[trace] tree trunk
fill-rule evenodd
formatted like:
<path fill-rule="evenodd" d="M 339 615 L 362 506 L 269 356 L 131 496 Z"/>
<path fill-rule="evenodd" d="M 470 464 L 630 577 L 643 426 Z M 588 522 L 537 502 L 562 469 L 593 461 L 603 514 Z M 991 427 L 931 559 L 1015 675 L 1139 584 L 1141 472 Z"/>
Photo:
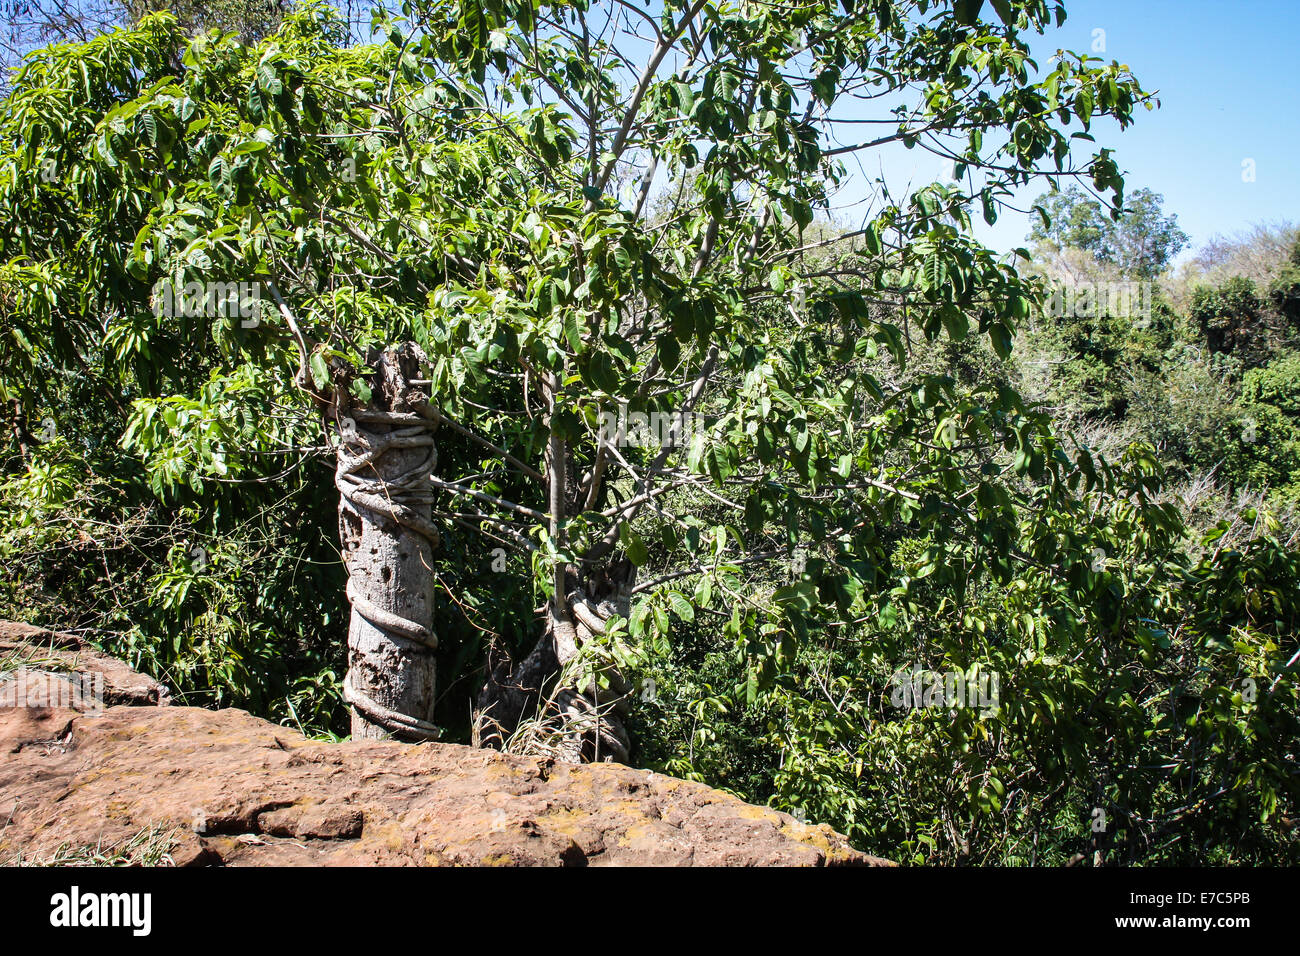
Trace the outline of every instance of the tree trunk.
<path fill-rule="evenodd" d="M 621 559 L 591 575 L 580 585 L 568 574 L 564 610 L 558 614 L 553 601 L 545 632 L 527 656 L 515 667 L 506 659 L 491 664 L 489 677 L 477 700 L 477 729 L 480 744 L 500 748 L 524 720 L 535 718 L 543 722 L 553 755 L 571 762 L 628 761 L 630 743 L 620 717 L 627 715 L 630 689 L 615 667 L 607 665 L 599 672 L 609 686 L 602 688 L 593 680 L 556 683 L 565 666 L 576 658 L 583 647 L 598 639 L 607 620 L 614 615 L 629 616 L 635 566 Z"/>
<path fill-rule="evenodd" d="M 340 543 L 348 573 L 347 595 L 352 605 L 348 639 L 349 663 L 343 695 L 352 708 L 352 735 L 354 739 L 391 737 L 411 741 L 435 739 L 439 733 L 432 721 L 435 696 L 432 551 L 439 539 L 431 520 L 433 498 L 429 478 L 437 462 L 433 438 L 438 416 L 423 388 L 415 386 L 422 352 L 411 342 L 371 355 L 370 400 L 356 408 L 339 405 L 336 486 L 339 492 Z"/>

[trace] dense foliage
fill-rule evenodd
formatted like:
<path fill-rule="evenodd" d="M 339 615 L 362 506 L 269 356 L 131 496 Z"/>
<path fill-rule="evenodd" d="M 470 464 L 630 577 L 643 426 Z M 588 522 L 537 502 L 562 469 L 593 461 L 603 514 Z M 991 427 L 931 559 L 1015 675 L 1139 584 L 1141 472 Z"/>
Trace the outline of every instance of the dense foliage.
<path fill-rule="evenodd" d="M 466 739 L 489 648 L 518 657 L 538 638 L 537 605 L 560 601 L 566 568 L 592 573 L 623 557 L 637 567 L 636 602 L 589 655 L 632 681 L 633 760 L 836 825 L 866 850 L 915 862 L 1295 862 L 1298 564 L 1288 503 L 1300 487 L 1300 352 L 1293 351 L 1297 261 L 1283 258 L 1262 288 L 1253 277 L 1158 282 L 1187 239 L 1149 189 L 1129 196 L 1108 148 L 1075 162 L 1096 116 L 1127 123 L 1151 100 L 1124 66 L 1066 53 L 1041 71 L 1027 41 L 1065 11 L 1042 0 L 616 4 L 428 0 L 374 19 L 379 42 L 357 45 L 327 7 L 302 6 L 270 34 L 189 33 L 168 13 L 80 44 L 55 44 L 31 56 L 0 112 L 0 394 L 8 408 L 0 537 L 5 602 L 17 616 L 88 632 L 197 702 L 243 706 L 320 734 L 343 730 L 339 692 L 346 613 L 329 451 L 335 435 L 310 398 L 333 387 L 367 399 L 367 355 L 398 340 L 418 343 L 447 426 L 439 430 L 440 717 L 450 739 Z M 882 191 L 857 229 L 833 221 L 830 200 L 856 155 L 897 144 L 950 158 L 955 175 L 898 198 Z M 1002 259 L 971 238 L 971 214 L 993 221 L 1014 190 L 1045 178 L 1086 184 L 1044 196 L 1034 252 Z M 601 425 L 618 411 L 686 417 L 686 441 L 616 440 Z M 1142 315 L 1101 300 L 1097 288 L 1152 282 Z M 855 143 L 864 102 L 879 125 Z"/>

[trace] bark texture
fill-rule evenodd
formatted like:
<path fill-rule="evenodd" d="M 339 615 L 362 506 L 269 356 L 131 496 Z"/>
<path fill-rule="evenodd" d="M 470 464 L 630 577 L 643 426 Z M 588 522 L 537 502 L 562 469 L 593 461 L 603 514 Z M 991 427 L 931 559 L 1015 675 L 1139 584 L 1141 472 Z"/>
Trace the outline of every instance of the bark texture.
<path fill-rule="evenodd" d="M 371 398 L 363 407 L 338 407 L 337 487 L 339 492 L 340 544 L 348 572 L 347 594 L 352 607 L 348 638 L 349 664 L 343 695 L 352 708 L 352 736 L 357 739 L 393 737 L 410 741 L 437 739 L 438 730 L 433 721 L 437 641 L 433 626 L 432 553 L 439 535 L 431 520 L 433 496 L 429 479 L 437 461 L 433 435 L 439 417 L 426 392 L 416 385 L 422 353 L 412 342 L 372 355 Z"/>
<path fill-rule="evenodd" d="M 545 632 L 529 654 L 515 666 L 507 658 L 493 663 L 489 677 L 477 700 L 479 741 L 484 745 L 501 748 L 524 719 L 539 719 L 555 743 L 550 752 L 559 759 L 574 762 L 628 762 L 630 743 L 621 718 L 627 715 L 631 689 L 616 668 L 607 663 L 596 669 L 595 675 L 567 681 L 557 678 L 577 676 L 564 671 L 586 648 L 599 643 L 607 621 L 614 615 L 629 616 L 635 566 L 621 559 L 593 573 L 580 583 L 566 574 L 567 598 L 562 613 L 553 604 Z"/>

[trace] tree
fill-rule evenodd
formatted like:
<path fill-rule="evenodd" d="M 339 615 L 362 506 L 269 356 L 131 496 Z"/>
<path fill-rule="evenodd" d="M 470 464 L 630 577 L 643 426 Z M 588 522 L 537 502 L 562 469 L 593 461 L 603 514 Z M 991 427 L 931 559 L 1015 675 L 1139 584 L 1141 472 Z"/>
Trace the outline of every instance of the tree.
<path fill-rule="evenodd" d="M 24 55 L 36 48 L 52 41 L 67 39 L 83 41 L 122 22 L 123 9 L 118 0 L 90 0 L 74 4 L 41 0 L 4 0 L 0 7 L 8 22 L 0 38 L 0 63 L 4 68 L 0 89 L 7 90 L 12 77 L 12 71 L 18 67 Z"/>
<path fill-rule="evenodd" d="M 0 89 L 8 89 L 12 69 L 17 69 L 26 54 L 39 47 L 62 40 L 84 42 L 97 35 L 134 22 L 147 13 L 168 9 L 173 11 L 188 30 L 217 28 L 234 31 L 251 41 L 275 32 L 287 4 L 286 0 L 178 0 L 162 4 L 155 0 L 4 0 L 0 5 L 8 20 L 7 31 L 0 38 L 0 64 L 4 69 Z"/>
<path fill-rule="evenodd" d="M 1047 245 L 1058 252 L 1065 248 L 1077 248 L 1091 253 L 1098 261 L 1117 265 L 1123 276 L 1150 279 L 1159 276 L 1188 242 L 1188 236 L 1177 226 L 1177 215 L 1163 215 L 1163 197 L 1149 189 L 1139 189 L 1126 201 L 1108 210 L 1096 199 L 1077 186 L 1071 186 L 1065 190 L 1043 194 L 1034 205 L 1042 214 L 1031 230 L 1030 239 Z"/>
<path fill-rule="evenodd" d="M 1183 271 L 1193 284 L 1218 285 L 1231 276 L 1243 276 L 1252 280 L 1261 288 L 1269 286 L 1285 267 L 1297 238 L 1297 228 L 1285 222 L 1272 223 L 1258 223 L 1238 234 L 1231 236 L 1213 235 L 1189 260 Z"/>
<path fill-rule="evenodd" d="M 312 8 L 257 48 L 215 35 L 188 41 L 173 18 L 147 17 L 136 31 L 48 51 L 24 70 L 10 110 L 14 154 L 5 249 L 18 321 L 50 361 L 70 362 L 101 334 L 121 362 L 141 362 L 176 332 L 213 338 L 229 357 L 209 365 L 209 389 L 237 404 L 234 374 L 248 360 L 285 390 L 295 383 L 318 403 L 337 438 L 342 536 L 352 575 L 354 732 L 430 733 L 429 584 L 413 582 L 431 532 L 428 388 L 485 450 L 471 477 L 431 484 L 458 501 L 453 513 L 530 552 L 549 606 L 545 635 L 519 665 L 496 668 L 482 704 L 506 729 L 582 647 L 616 648 L 636 568 L 651 557 L 632 520 L 669 490 L 727 504 L 744 523 L 693 529 L 671 548 L 696 573 L 757 559 L 750 533 L 773 508 L 787 510 L 788 538 L 849 536 L 833 566 L 850 604 L 864 582 L 845 514 L 872 501 L 891 509 L 920 495 L 879 481 L 870 448 L 844 444 L 843 412 L 875 387 L 851 359 L 882 344 L 903 357 L 896 327 L 872 320 L 863 295 L 915 303 L 928 333 L 963 337 L 972 319 L 1003 353 L 1030 291 L 962 231 L 973 203 L 991 218 L 1005 189 L 1040 172 L 1085 173 L 1118 196 L 1121 182 L 1106 150 L 1077 171 L 1068 165 L 1066 129 L 1108 114 L 1126 123 L 1145 96 L 1124 70 L 1066 57 L 1042 80 L 1033 79 L 1022 32 L 1041 29 L 1051 12 L 1042 2 L 998 6 L 994 22 L 979 20 L 972 4 L 755 7 L 741 14 L 698 2 L 653 13 L 525 4 L 415 4 L 386 46 L 345 54 L 330 16 Z M 809 341 L 772 339 L 753 306 L 818 279 L 801 273 L 802 237 L 849 154 L 897 141 L 952 156 L 966 185 L 924 187 L 905 204 L 888 204 L 859 232 L 858 289 L 816 296 Z M 125 440 L 146 454 L 162 488 L 218 472 L 240 476 L 254 448 L 188 431 L 213 425 L 206 416 L 168 417 L 182 396 L 140 398 Z M 844 92 L 885 96 L 925 88 L 927 104 L 884 136 L 832 149 L 823 140 Z M 574 719 L 595 720 L 586 751 L 625 754 L 617 722 L 594 714 L 624 689 L 609 667 L 553 695 Z M 632 413 L 703 418 L 697 442 L 639 450 L 599 426 L 620 405 Z M 657 176 L 673 181 L 696 167 L 695 201 L 671 222 L 652 230 L 639 214 Z M 213 281 L 263 285 L 274 310 L 250 329 L 213 298 Z M 631 636 L 694 612 L 680 594 L 662 590 L 628 622 Z M 654 38 L 644 63 L 623 60 L 611 36 L 635 28 Z M 922 407 L 978 432 L 983 414 L 947 408 L 936 383 Z M 808 348 L 830 345 L 847 378 L 830 380 Z M 978 132 L 996 121 L 1015 130 L 1011 143 L 985 148 Z M 963 482 L 972 463 L 949 457 L 931 480 Z M 802 584 L 761 614 L 808 599 Z M 1047 462 L 1026 445 L 1024 465 L 1037 475 Z M 972 104 L 955 92 L 975 84 L 989 96 Z M 616 195 L 619 173 L 636 169 L 633 188 Z M 373 577 L 356 548 L 378 555 Z M 784 476 L 743 468 L 753 458 Z"/>
<path fill-rule="evenodd" d="M 236 33 L 247 42 L 254 42 L 275 33 L 289 4 L 288 0 L 173 0 L 166 2 L 159 0 L 121 0 L 128 22 L 135 22 L 145 15 L 166 10 L 174 14 L 182 27 L 189 33 L 212 29 Z"/>
<path fill-rule="evenodd" d="M 1059 417 L 1068 420 L 1087 418 L 1116 421 L 1124 418 L 1133 393 L 1133 378 L 1157 371 L 1171 343 L 1175 322 L 1162 293 L 1154 284 L 1125 279 L 1117 266 L 1096 260 L 1084 250 L 1068 247 L 1030 268 L 1047 282 L 1051 291 L 1022 334 L 1014 358 L 1026 396 L 1049 403 Z"/>
<path fill-rule="evenodd" d="M 1232 277 L 1217 288 L 1199 286 L 1194 290 L 1190 307 L 1190 315 L 1204 337 L 1210 351 L 1222 353 L 1242 353 L 1253 352 L 1258 355 L 1267 355 L 1271 330 L 1264 314 L 1265 304 L 1257 292 L 1254 282 L 1244 277 Z"/>

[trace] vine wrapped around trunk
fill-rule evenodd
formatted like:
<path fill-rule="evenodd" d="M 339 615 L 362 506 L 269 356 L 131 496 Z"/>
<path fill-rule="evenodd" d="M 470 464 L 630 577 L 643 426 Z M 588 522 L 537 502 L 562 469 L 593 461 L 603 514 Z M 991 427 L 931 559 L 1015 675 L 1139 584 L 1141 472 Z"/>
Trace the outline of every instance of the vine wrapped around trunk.
<path fill-rule="evenodd" d="M 481 744 L 500 748 L 523 720 L 535 712 L 559 745 L 554 756 L 573 762 L 613 761 L 627 763 L 631 744 L 621 719 L 629 711 L 630 688 L 616 668 L 607 664 L 596 667 L 600 678 L 583 679 L 590 671 L 566 676 L 566 668 L 584 649 L 600 642 L 607 621 L 615 615 L 628 617 L 636 567 L 623 558 L 591 576 L 580 586 L 568 575 L 566 610 L 557 616 L 553 602 L 545 633 L 516 667 L 508 659 L 495 662 L 477 700 L 477 732 Z M 578 677 L 577 683 L 555 680 L 567 676 Z"/>
<path fill-rule="evenodd" d="M 347 595 L 352 607 L 348 638 L 349 666 L 342 693 L 352 709 L 352 736 L 357 739 L 392 737 L 412 741 L 437 739 L 438 729 L 432 721 L 435 693 L 437 639 L 433 627 L 432 553 L 440 538 L 431 520 L 433 496 L 429 479 L 437 461 L 433 435 L 439 418 L 425 391 L 415 384 L 422 354 L 416 345 L 407 343 L 372 356 L 371 399 L 359 408 L 339 407 L 336 485 L 339 492 L 340 543 L 348 574 Z"/>

